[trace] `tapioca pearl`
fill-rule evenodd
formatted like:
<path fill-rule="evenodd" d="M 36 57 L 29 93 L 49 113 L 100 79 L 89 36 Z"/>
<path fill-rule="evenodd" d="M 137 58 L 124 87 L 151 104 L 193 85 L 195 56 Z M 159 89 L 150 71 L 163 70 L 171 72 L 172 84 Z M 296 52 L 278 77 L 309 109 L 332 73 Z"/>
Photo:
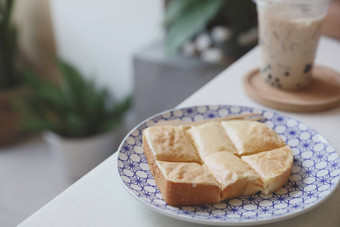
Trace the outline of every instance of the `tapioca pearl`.
<path fill-rule="evenodd" d="M 275 127 L 275 131 L 280 134 L 285 132 L 286 131 L 286 127 L 282 125 L 277 126 Z"/>
<path fill-rule="evenodd" d="M 302 140 L 305 140 L 310 139 L 311 136 L 309 132 L 305 132 L 301 133 L 299 138 Z"/>
<path fill-rule="evenodd" d="M 306 73 L 310 72 L 312 68 L 312 64 L 306 64 L 305 68 L 304 69 L 304 73 Z"/>
<path fill-rule="evenodd" d="M 287 122 L 287 126 L 289 127 L 293 127 L 297 125 L 297 121 L 292 119 L 289 119 Z"/>
<path fill-rule="evenodd" d="M 174 116 L 179 117 L 181 117 L 183 114 L 184 113 L 180 110 L 176 110 L 173 112 Z"/>
<path fill-rule="evenodd" d="M 203 113 L 207 111 L 207 108 L 205 106 L 201 106 L 197 108 L 197 110 L 199 113 Z"/>
<path fill-rule="evenodd" d="M 287 77 L 290 76 L 290 72 L 287 71 L 283 74 Z"/>
<path fill-rule="evenodd" d="M 268 74 L 267 77 L 268 79 L 272 79 L 272 74 Z"/>

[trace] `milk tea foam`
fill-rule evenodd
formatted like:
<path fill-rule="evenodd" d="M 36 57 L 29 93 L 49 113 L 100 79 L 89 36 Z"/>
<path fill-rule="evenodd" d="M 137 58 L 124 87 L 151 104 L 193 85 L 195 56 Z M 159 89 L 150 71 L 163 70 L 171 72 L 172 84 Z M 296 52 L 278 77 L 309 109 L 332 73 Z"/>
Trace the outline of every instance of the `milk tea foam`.
<path fill-rule="evenodd" d="M 304 15 L 304 8 L 299 9 L 295 7 L 290 10 L 286 10 L 280 11 L 280 7 L 260 7 L 258 11 L 259 15 L 260 42 L 262 55 L 261 73 L 265 81 L 272 86 L 283 89 L 296 90 L 306 87 L 311 83 L 311 72 L 316 51 L 321 32 L 321 27 L 324 16 L 314 16 Z M 297 17 L 297 10 L 301 11 Z"/>

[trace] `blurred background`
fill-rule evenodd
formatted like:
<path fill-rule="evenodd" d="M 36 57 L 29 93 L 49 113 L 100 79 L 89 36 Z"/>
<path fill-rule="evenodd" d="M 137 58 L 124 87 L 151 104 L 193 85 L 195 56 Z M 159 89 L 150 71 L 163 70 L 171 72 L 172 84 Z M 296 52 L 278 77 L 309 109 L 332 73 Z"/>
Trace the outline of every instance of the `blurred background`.
<path fill-rule="evenodd" d="M 257 18 L 255 4 L 250 0 L 174 0 L 170 1 L 150 0 L 141 1 L 137 0 L 0 0 L 0 219 L 0 226 L 14 226 L 18 224 L 60 193 L 93 168 L 116 151 L 122 138 L 138 123 L 156 113 L 172 108 L 213 78 L 257 44 Z M 331 8 L 324 33 L 334 38 L 339 38 L 339 15 L 340 15 L 338 0 Z"/>

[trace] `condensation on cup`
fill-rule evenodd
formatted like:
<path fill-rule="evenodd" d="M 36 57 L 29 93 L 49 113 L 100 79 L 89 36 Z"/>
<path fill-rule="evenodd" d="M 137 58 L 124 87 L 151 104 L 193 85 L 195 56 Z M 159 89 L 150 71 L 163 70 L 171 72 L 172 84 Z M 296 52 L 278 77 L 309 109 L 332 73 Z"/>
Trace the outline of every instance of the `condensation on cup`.
<path fill-rule="evenodd" d="M 264 80 L 270 85 L 277 88 L 291 90 L 298 90 L 308 87 L 312 81 L 312 73 L 313 64 L 321 32 L 321 28 L 323 20 L 326 16 L 329 0 L 256 0 L 259 23 L 259 38 L 261 53 L 261 74 Z"/>

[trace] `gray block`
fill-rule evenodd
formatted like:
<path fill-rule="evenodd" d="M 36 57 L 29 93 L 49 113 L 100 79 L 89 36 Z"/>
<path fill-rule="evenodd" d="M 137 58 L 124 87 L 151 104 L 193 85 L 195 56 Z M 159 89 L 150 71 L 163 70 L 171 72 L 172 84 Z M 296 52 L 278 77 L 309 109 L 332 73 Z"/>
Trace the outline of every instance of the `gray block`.
<path fill-rule="evenodd" d="M 200 59 L 196 58 L 187 57 L 180 55 L 169 57 L 165 54 L 162 42 L 157 42 L 134 55 L 134 106 L 136 121 L 139 122 L 157 113 L 174 107 L 225 69 L 227 65 L 216 65 L 203 62 Z"/>

